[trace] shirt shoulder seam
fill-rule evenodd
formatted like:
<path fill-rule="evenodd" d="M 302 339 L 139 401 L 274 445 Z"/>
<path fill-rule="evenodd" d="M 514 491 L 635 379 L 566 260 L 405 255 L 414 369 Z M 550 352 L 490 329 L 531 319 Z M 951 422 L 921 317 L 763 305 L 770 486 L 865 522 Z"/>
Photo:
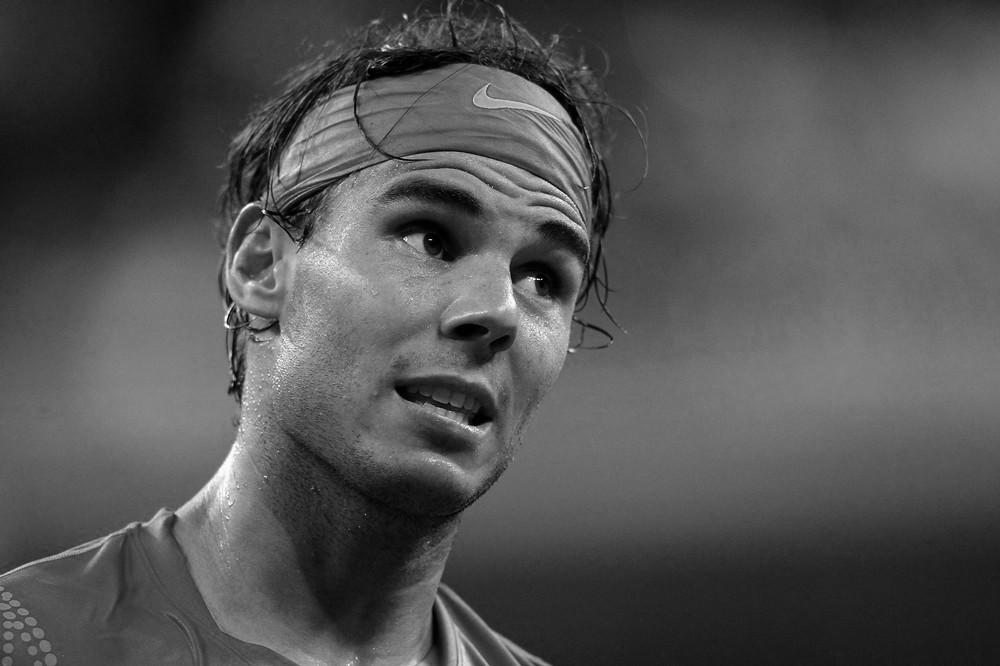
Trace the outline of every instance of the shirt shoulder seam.
<path fill-rule="evenodd" d="M 120 537 L 124 537 L 126 532 L 133 530 L 139 525 L 136 521 L 114 532 L 75 547 L 53 555 L 28 562 L 4 573 L 0 573 L 0 579 L 4 578 L 29 568 L 81 555 L 84 555 L 103 546 L 113 539 Z"/>

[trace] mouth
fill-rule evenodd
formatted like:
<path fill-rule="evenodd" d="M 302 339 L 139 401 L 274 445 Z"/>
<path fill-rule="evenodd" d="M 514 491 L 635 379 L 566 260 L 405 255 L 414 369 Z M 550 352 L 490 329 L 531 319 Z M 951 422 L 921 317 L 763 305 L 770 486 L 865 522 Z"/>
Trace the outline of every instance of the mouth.
<path fill-rule="evenodd" d="M 492 420 L 480 400 L 467 393 L 441 386 L 427 385 L 419 385 L 408 385 L 397 387 L 396 391 L 403 399 L 436 413 L 446 418 L 466 426 L 478 427 Z"/>

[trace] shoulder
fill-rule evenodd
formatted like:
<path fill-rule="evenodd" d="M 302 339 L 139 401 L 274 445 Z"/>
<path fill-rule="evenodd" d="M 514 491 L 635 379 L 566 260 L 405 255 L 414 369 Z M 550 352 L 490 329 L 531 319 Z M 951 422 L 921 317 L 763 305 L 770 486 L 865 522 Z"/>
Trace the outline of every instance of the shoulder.
<path fill-rule="evenodd" d="M 185 556 L 173 536 L 174 513 L 163 508 L 148 522 L 131 524 L 114 533 L 47 558 L 32 562 L 0 576 L 0 666 L 79 664 L 124 665 L 162 663 L 179 664 L 289 664 L 285 659 L 260 646 L 244 643 L 221 632 L 208 611 L 188 571 Z"/>
<path fill-rule="evenodd" d="M 131 533 L 138 529 L 138 523 L 133 523 L 118 531 L 49 557 L 30 562 L 0 576 L 0 597 L 5 605 L 13 605 L 17 609 L 29 601 L 36 607 L 71 606 L 80 593 L 88 596 L 108 590 L 104 584 L 109 576 L 113 576 L 121 568 L 125 547 Z"/>
<path fill-rule="evenodd" d="M 466 653 L 458 663 L 511 666 L 550 666 L 547 662 L 525 650 L 509 639 L 490 628 L 486 623 L 471 607 L 446 585 L 442 584 L 439 588 L 437 599 L 439 614 L 441 637 L 447 649 Z"/>
<path fill-rule="evenodd" d="M 0 658 L 3 666 L 26 664 L 52 666 L 61 663 L 113 664 L 166 662 L 173 663 L 192 663 L 192 637 L 198 634 L 192 622 L 178 606 L 168 588 L 176 587 L 172 569 L 155 560 L 157 548 L 169 548 L 164 542 L 173 513 L 162 511 L 148 523 L 133 523 L 111 534 L 47 558 L 31 562 L 0 576 L 0 616 L 2 620 Z"/>
<path fill-rule="evenodd" d="M 58 663 L 58 651 L 52 641 L 65 636 L 67 627 L 80 628 L 87 625 L 97 609 L 108 604 L 108 597 L 117 593 L 114 581 L 120 579 L 122 552 L 130 531 L 136 529 L 136 523 L 119 531 L 47 558 L 28 563 L 0 576 L 0 616 L 2 620 L 2 649 L 5 664 L 38 663 L 53 666 Z"/>

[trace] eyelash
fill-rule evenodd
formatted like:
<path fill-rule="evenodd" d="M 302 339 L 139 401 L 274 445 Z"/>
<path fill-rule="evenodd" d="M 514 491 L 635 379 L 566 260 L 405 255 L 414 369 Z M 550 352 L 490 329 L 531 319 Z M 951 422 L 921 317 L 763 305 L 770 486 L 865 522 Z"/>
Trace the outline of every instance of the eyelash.
<path fill-rule="evenodd" d="M 554 300 L 560 299 L 565 294 L 565 280 L 555 271 L 542 266 L 534 265 L 528 265 L 517 270 L 516 275 L 514 279 L 515 283 L 520 281 L 521 279 L 540 275 L 541 279 L 547 284 L 547 293 L 537 295 L 543 298 Z"/>
<path fill-rule="evenodd" d="M 454 244 L 446 233 L 441 230 L 434 224 L 422 220 L 421 222 L 408 225 L 400 231 L 400 237 L 405 243 L 419 252 L 423 251 L 427 256 L 445 261 L 452 261 L 455 257 L 453 249 Z M 440 239 L 441 247 L 441 255 L 438 256 L 429 251 L 427 247 L 427 237 L 435 237 Z M 420 247 L 406 239 L 417 234 L 424 234 L 425 236 Z"/>

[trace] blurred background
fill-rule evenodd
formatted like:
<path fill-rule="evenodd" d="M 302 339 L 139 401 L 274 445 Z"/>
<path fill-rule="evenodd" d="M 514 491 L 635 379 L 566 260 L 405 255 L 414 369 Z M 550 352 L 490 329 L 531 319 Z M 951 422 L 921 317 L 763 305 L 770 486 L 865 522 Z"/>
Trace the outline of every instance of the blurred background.
<path fill-rule="evenodd" d="M 497 628 L 555 664 L 858 663 L 985 663 L 1000 660 L 1000 195 L 1000 10 L 993 3 L 813 0 L 797 2 L 509 0 L 504 7 L 539 33 L 558 32 L 608 70 L 609 92 L 648 124 L 649 175 L 636 191 L 623 194 L 607 244 L 616 317 L 627 330 L 610 349 L 571 356 L 514 465 L 494 490 L 468 512 L 445 579 Z M 0 2 L 0 178 L 3 339 L 0 361 L 0 570 L 53 553 L 185 501 L 223 460 L 233 433 L 212 222 L 226 148 L 250 107 L 274 93 L 280 75 L 348 27 L 415 8 L 410 2 L 62 2 Z M 642 146 L 621 122 L 612 173 L 620 190 L 630 190 L 642 177 Z"/>

